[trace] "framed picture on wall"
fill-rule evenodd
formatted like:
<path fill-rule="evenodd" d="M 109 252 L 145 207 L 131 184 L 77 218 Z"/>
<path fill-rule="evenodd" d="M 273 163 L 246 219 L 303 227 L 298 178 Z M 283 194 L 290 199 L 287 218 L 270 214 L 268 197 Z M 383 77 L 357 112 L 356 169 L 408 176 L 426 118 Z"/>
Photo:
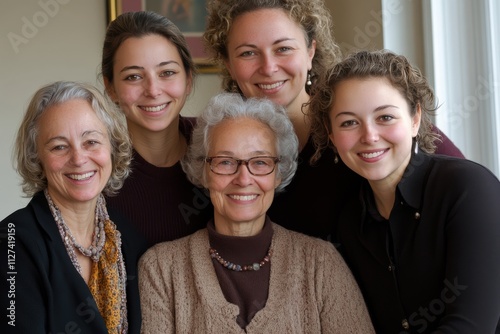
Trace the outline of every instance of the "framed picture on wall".
<path fill-rule="evenodd" d="M 173 22 L 182 32 L 188 44 L 191 54 L 200 73 L 214 73 L 218 72 L 218 68 L 208 60 L 208 56 L 205 52 L 202 37 L 206 24 L 206 19 L 207 15 L 206 8 L 206 0 L 108 0 L 107 9 L 109 23 L 122 13 L 129 12 L 146 10 L 156 12 L 163 15 Z"/>

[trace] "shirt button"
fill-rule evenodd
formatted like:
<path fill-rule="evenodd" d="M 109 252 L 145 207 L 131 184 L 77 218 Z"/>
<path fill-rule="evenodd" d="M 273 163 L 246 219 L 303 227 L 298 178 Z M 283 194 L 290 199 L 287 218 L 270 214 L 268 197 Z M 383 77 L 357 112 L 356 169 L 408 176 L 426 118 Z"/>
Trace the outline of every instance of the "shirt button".
<path fill-rule="evenodd" d="M 394 271 L 395 268 L 394 265 L 389 265 L 388 267 L 388 271 L 391 271 L 389 272 Z"/>
<path fill-rule="evenodd" d="M 403 319 L 402 321 L 402 325 L 403 329 L 408 330 L 410 327 L 408 322 L 407 319 Z"/>
<path fill-rule="evenodd" d="M 414 216 L 416 220 L 420 219 L 420 213 L 418 212 L 416 212 Z"/>

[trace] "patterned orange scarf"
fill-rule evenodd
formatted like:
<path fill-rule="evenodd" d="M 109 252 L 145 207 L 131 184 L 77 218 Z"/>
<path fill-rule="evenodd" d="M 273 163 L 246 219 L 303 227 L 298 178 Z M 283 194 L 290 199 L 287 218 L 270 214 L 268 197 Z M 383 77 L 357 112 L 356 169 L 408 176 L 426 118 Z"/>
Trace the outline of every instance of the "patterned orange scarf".
<path fill-rule="evenodd" d="M 127 318 L 126 297 L 125 293 L 126 287 L 126 275 L 121 250 L 121 240 L 119 231 L 117 231 L 115 225 L 109 220 L 105 220 L 104 225 L 106 240 L 105 245 L 98 262 L 92 262 L 90 278 L 88 284 L 90 290 L 96 302 L 100 313 L 104 319 L 109 333 L 128 333 Z"/>
<path fill-rule="evenodd" d="M 95 230 L 92 251 L 83 248 L 77 244 L 62 216 L 61 212 L 52 200 L 46 188 L 44 193 L 71 261 L 78 272 L 82 274 L 80 265 L 74 252 L 78 251 L 85 256 L 91 258 L 91 269 L 88 287 L 96 302 L 99 311 L 104 320 L 109 333 L 126 334 L 128 330 L 126 291 L 126 282 L 127 278 L 123 256 L 121 250 L 121 235 L 114 223 L 109 219 L 103 194 L 98 197 L 95 213 Z M 104 233 L 104 240 L 102 240 L 102 233 Z"/>

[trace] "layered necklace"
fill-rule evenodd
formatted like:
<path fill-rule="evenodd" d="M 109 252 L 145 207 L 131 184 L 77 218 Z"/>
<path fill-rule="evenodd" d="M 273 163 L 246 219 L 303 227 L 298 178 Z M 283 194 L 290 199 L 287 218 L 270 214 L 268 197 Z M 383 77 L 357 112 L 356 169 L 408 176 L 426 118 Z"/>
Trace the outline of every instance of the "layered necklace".
<path fill-rule="evenodd" d="M 93 261 L 98 262 L 103 251 L 106 239 L 104 228 L 104 221 L 109 218 L 105 209 L 104 200 L 101 194 L 97 200 L 95 216 L 95 223 L 94 232 L 92 238 L 92 243 L 87 249 L 78 243 L 65 222 L 58 207 L 53 202 L 46 188 L 44 193 L 49 205 L 52 214 L 56 222 L 58 229 L 70 258 L 72 263 L 80 274 L 82 274 L 80 265 L 77 259 L 76 250 Z"/>
<path fill-rule="evenodd" d="M 78 261 L 76 251 L 89 258 L 93 261 L 88 284 L 91 293 L 105 322 L 107 328 L 110 333 L 128 333 L 126 288 L 127 277 L 123 255 L 121 251 L 121 235 L 116 226 L 110 219 L 107 212 L 105 200 L 102 194 L 98 195 L 95 212 L 94 229 L 91 245 L 87 248 L 78 244 L 62 216 L 60 211 L 51 198 L 46 188 L 44 193 L 70 259 L 79 274 L 83 276 L 81 267 Z"/>

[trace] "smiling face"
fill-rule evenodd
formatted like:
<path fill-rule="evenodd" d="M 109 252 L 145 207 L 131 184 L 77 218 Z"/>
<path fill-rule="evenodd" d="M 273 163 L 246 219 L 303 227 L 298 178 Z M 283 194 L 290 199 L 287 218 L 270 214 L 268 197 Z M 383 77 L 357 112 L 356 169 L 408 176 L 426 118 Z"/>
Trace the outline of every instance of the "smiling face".
<path fill-rule="evenodd" d="M 348 79 L 339 83 L 335 88 L 335 99 L 330 115 L 332 134 L 329 136 L 346 165 L 371 183 L 380 182 L 387 182 L 394 187 L 399 182 L 411 157 L 412 138 L 417 135 L 420 123 L 420 110 L 411 118 L 409 104 L 399 91 L 385 78 L 368 78 L 366 79 Z"/>
<path fill-rule="evenodd" d="M 127 117 L 129 128 L 132 132 L 138 129 L 155 132 L 165 130 L 178 117 L 191 90 L 191 78 L 187 75 L 178 51 L 174 44 L 164 37 L 159 35 L 147 35 L 139 38 L 132 37 L 125 40 L 116 51 L 113 69 L 114 77 L 112 83 L 106 82 L 106 89 L 113 101 L 118 102 Z"/>
<path fill-rule="evenodd" d="M 106 185 L 112 172 L 111 145 L 106 128 L 88 102 L 84 100 L 77 99 L 61 103 L 48 108 L 39 119 L 38 124 L 39 132 L 37 138 L 37 152 L 40 159 L 44 174 L 47 179 L 48 190 L 55 203 L 60 206 L 70 206 L 78 203 L 95 201 Z"/>
<path fill-rule="evenodd" d="M 230 235 L 234 234 L 247 233 L 241 231 L 248 231 L 259 232 L 263 225 L 265 220 L 265 215 L 273 200 L 275 188 L 279 185 L 280 180 L 276 178 L 276 169 L 268 175 L 256 176 L 250 174 L 246 166 L 240 165 L 235 175 L 217 175 L 211 171 L 208 162 L 205 167 L 206 178 L 207 182 L 206 187 L 209 191 L 211 200 L 214 206 L 214 220 L 219 233 Z M 226 156 L 244 160 L 258 156 L 270 156 L 277 157 L 275 136 L 269 127 L 253 119 L 242 118 L 235 120 L 226 120 L 212 129 L 210 137 L 211 141 L 208 156 Z"/>
<path fill-rule="evenodd" d="M 308 101 L 309 97 L 305 90 L 305 85 L 307 78 L 307 71 L 311 69 L 315 48 L 314 40 L 311 48 L 307 47 L 304 31 L 281 9 L 263 9 L 239 15 L 234 21 L 228 36 L 226 67 L 246 97 L 266 97 L 290 110 L 301 107 L 303 103 Z"/>

